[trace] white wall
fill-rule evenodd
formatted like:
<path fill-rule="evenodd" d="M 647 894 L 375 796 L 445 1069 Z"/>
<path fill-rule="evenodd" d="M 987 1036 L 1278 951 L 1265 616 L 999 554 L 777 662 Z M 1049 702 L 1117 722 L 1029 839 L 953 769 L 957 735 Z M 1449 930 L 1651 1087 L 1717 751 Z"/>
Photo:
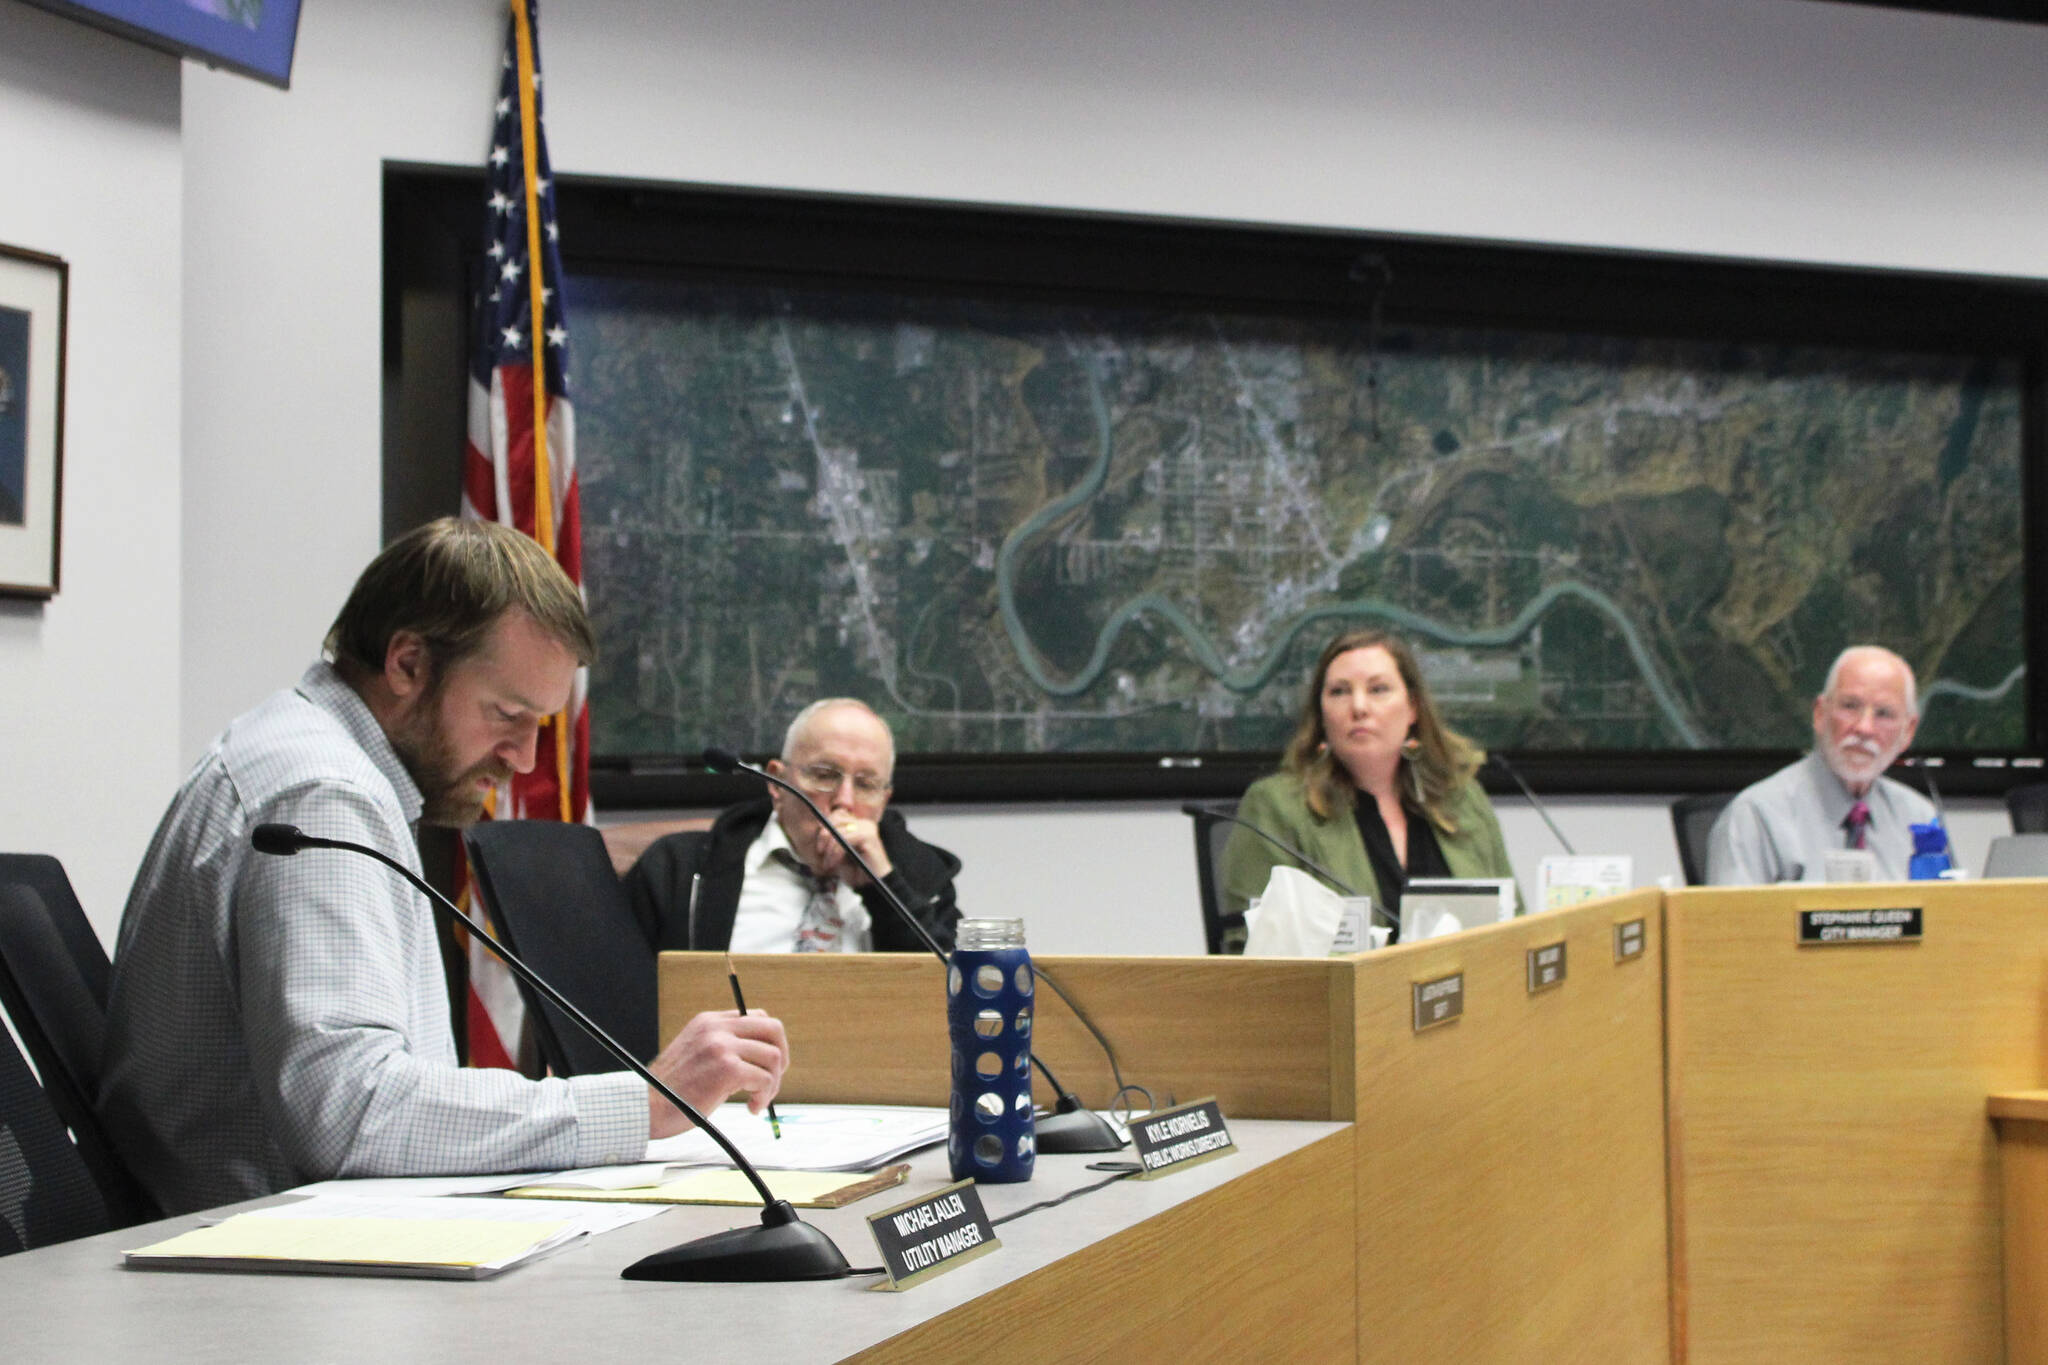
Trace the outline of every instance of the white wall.
<path fill-rule="evenodd" d="M 2048 277 L 2048 29 L 1789 0 L 1575 0 L 1571 5 L 1507 6 L 1470 0 L 1301 0 L 1266 8 L 1193 0 L 992 5 L 961 0 L 578 0 L 543 15 L 549 130 L 558 169 L 579 172 Z M 291 94 L 192 68 L 185 75 L 184 441 L 180 753 L 189 759 L 227 718 L 297 673 L 379 535 L 379 169 L 385 158 L 474 163 L 482 153 L 503 21 L 497 0 L 357 0 L 307 6 Z M 1165 804 L 1152 809 L 935 815 L 987 885 L 1069 905 L 1095 945 L 1131 947 L 1132 862 L 1156 850 L 1162 877 L 1187 860 L 1183 819 Z M 1585 808 L 1595 832 L 1662 830 L 1661 804 L 1621 800 Z M 1069 885 L 1042 891 L 1045 848 L 1070 835 Z M 1509 809 L 1510 843 L 1523 860 L 1546 850 Z M 97 795 L 89 766 L 75 765 L 66 793 L 76 808 Z M 109 866 L 132 867 L 140 844 L 107 854 Z"/>
<path fill-rule="evenodd" d="M 2048 201 L 2047 32 L 2037 28 L 1784 0 L 1593 0 L 1515 5 L 1489 0 L 1295 0 L 1267 7 L 1216 0 L 1044 0 L 1023 6 L 953 0 L 777 0 L 680 6 L 601 0 L 543 17 L 553 147 L 564 170 L 1666 250 L 2041 275 L 2048 263 L 2038 210 Z"/>
<path fill-rule="evenodd" d="M 97 926 L 110 938 L 133 870 L 179 774 L 180 236 L 179 66 L 175 61 L 8 0 L 0 0 L 0 242 L 59 255 L 70 264 L 60 592 L 48 604 L 0 603 L 0 851 L 49 852 L 61 857 Z"/>

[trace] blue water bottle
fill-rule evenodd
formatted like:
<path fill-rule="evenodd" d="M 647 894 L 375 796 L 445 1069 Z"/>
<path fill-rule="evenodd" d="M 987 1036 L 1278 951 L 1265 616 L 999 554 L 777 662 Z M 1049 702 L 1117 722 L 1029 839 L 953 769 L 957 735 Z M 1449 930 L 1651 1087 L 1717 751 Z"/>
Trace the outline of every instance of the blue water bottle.
<path fill-rule="evenodd" d="M 1909 878 L 1913 880 L 1937 880 L 1951 868 L 1948 837 L 1942 824 L 1938 821 L 1910 825 L 1914 848 L 1909 864 Z"/>
<path fill-rule="evenodd" d="M 1021 919 L 964 919 L 958 924 L 955 950 L 948 973 L 948 1008 L 952 1061 L 952 1088 L 948 1150 L 954 1179 L 972 1178 L 984 1184 L 1029 1181 L 1036 1166 L 1030 1052 L 1035 976 L 1025 944 Z"/>

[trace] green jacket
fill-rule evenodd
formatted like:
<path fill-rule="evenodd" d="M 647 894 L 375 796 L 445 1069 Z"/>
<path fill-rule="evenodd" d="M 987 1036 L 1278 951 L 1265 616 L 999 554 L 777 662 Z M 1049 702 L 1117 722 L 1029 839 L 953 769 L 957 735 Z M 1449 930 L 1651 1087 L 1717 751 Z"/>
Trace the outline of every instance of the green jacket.
<path fill-rule="evenodd" d="M 1348 806 L 1321 820 L 1309 810 L 1302 784 L 1290 773 L 1277 773 L 1256 781 L 1246 792 L 1237 809 L 1238 817 L 1296 848 L 1338 878 L 1384 904 L 1352 810 Z M 1447 812 L 1457 831 L 1434 830 L 1451 876 L 1463 878 L 1512 878 L 1513 873 L 1497 819 L 1485 793 L 1476 782 L 1469 782 L 1452 794 Z M 1262 895 L 1274 865 L 1296 866 L 1295 860 L 1240 826 L 1233 830 L 1223 857 L 1223 892 L 1226 911 L 1241 913 L 1252 898 Z"/>

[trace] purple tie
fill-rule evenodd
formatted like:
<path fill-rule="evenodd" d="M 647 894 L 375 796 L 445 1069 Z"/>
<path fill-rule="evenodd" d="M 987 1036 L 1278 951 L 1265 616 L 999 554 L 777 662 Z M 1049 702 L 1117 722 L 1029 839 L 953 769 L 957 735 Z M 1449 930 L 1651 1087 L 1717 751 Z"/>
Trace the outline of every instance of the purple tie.
<path fill-rule="evenodd" d="M 1858 800 L 1851 806 L 1844 823 L 1848 832 L 1847 847 L 1854 849 L 1864 849 L 1866 842 L 1866 831 L 1870 816 L 1869 808 L 1864 801 Z"/>

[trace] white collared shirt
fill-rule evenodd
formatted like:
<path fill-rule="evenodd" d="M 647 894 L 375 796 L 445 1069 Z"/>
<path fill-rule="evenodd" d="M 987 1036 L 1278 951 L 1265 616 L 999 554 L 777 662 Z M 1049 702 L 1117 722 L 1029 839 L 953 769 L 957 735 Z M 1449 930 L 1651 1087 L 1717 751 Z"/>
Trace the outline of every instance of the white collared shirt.
<path fill-rule="evenodd" d="M 796 936 L 811 895 L 811 880 L 776 856 L 781 853 L 795 854 L 778 817 L 771 813 L 761 835 L 748 848 L 745 859 L 745 875 L 737 905 L 729 947 L 733 953 L 783 953 L 795 951 Z M 864 952 L 871 950 L 870 920 L 865 906 L 854 889 L 841 882 L 837 886 L 837 902 L 843 929 L 835 951 Z"/>
<path fill-rule="evenodd" d="M 421 795 L 369 708 L 328 663 L 315 663 L 297 684 L 234 721 L 193 770 L 156 832 L 123 916 L 111 980 L 100 1110 L 128 1162 L 169 1214 L 240 1200 L 316 1179 L 547 1170 L 639 1159 L 648 1138 L 647 1087 L 629 1071 L 532 1082 L 512 1071 L 460 1067 L 451 1033 L 445 980 L 430 906 L 406 881 L 369 859 L 334 851 L 268 858 L 252 851 L 249 832 L 261 822 L 286 821 L 317 835 L 367 843 L 417 873 Z"/>

